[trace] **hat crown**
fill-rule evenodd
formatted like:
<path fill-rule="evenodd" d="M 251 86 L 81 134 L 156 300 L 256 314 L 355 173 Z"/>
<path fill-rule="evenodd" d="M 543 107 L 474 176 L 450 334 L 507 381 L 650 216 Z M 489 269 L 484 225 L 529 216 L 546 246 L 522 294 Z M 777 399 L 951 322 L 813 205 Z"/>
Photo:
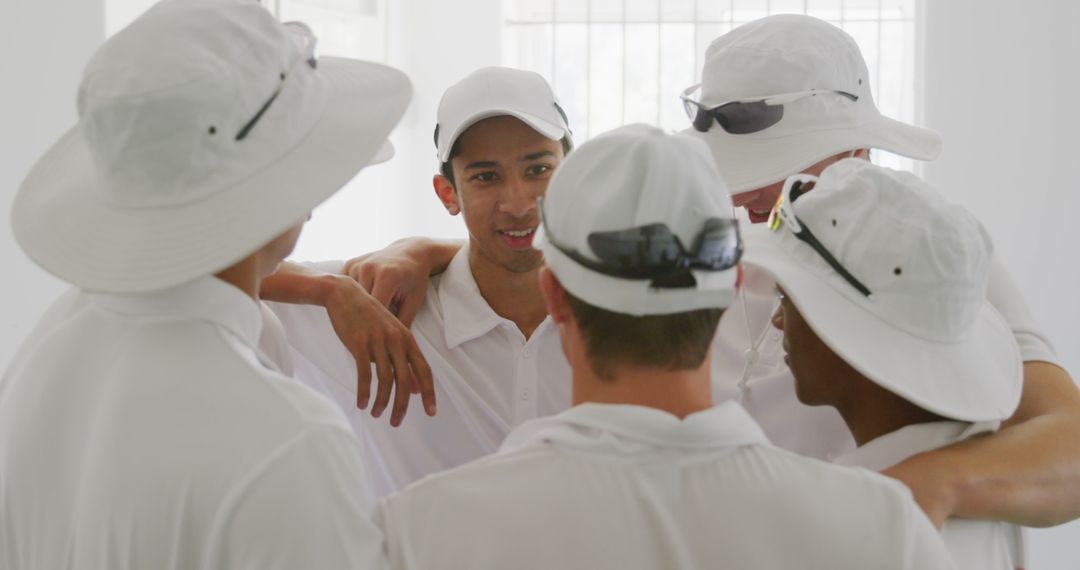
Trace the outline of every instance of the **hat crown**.
<path fill-rule="evenodd" d="M 696 139 L 680 135 L 668 135 L 654 127 L 635 123 L 595 137 L 566 158 L 552 177 L 543 204 L 545 232 L 536 239 L 542 246 L 547 263 L 569 292 L 591 304 L 616 312 L 635 315 L 675 313 L 704 308 L 726 307 L 733 296 L 736 270 L 693 272 L 696 283 L 693 287 L 668 289 L 652 287 L 649 280 L 621 279 L 602 275 L 563 255 L 551 242 L 574 249 L 583 256 L 599 261 L 589 245 L 589 235 L 598 232 L 625 230 L 655 224 L 665 224 L 686 248 L 691 248 L 709 218 L 734 219 L 734 213 L 729 195 L 706 146 Z"/>
<path fill-rule="evenodd" d="M 702 103 L 718 104 L 737 99 L 812 90 L 841 90 L 872 101 L 867 65 L 854 39 L 838 27 L 814 17 L 788 14 L 766 17 L 740 26 L 714 40 L 707 49 L 702 75 Z"/>
<path fill-rule="evenodd" d="M 446 160 L 455 141 L 473 124 L 485 118 L 504 115 L 516 116 L 546 136 L 556 138 L 565 137 L 569 138 L 570 130 L 567 120 L 550 85 L 542 76 L 535 72 L 503 67 L 492 66 L 478 69 L 448 88 L 441 98 L 437 113 L 438 133 L 436 139 L 436 146 L 441 160 Z"/>
<path fill-rule="evenodd" d="M 991 238 L 977 219 L 964 208 L 945 199 L 941 194 L 910 173 L 889 170 L 859 159 L 846 159 L 826 169 L 813 189 L 791 205 L 802 224 L 806 225 L 839 262 L 871 291 L 874 299 L 867 299 L 836 274 L 819 255 L 792 235 L 784 236 L 790 247 L 800 247 L 801 255 L 851 300 L 889 324 L 918 337 L 944 343 L 965 341 L 984 305 L 992 251 Z"/>
<path fill-rule="evenodd" d="M 284 27 L 257 3 L 238 0 L 167 0 L 156 5 L 110 39 L 95 53 L 84 74 L 77 99 L 81 130 L 92 155 L 99 178 L 99 200 L 133 208 L 173 206 L 196 200 L 246 175 L 236 160 L 249 155 L 266 152 L 266 145 L 253 141 L 270 138 L 278 128 L 271 124 L 252 129 L 250 141 L 236 141 L 239 132 L 274 94 L 299 57 L 299 50 Z M 311 114 L 298 111 L 299 97 L 276 96 L 273 117 Z M 274 123 L 275 118 L 265 117 L 259 123 Z"/>

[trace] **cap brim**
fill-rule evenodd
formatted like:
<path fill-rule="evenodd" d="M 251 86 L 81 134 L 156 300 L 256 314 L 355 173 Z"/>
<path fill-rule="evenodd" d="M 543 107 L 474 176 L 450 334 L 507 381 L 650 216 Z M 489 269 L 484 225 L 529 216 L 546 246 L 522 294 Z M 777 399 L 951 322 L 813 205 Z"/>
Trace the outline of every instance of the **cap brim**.
<path fill-rule="evenodd" d="M 802 171 L 825 159 L 842 152 L 860 149 L 880 149 L 914 159 L 927 161 L 934 160 L 940 155 L 942 144 L 940 135 L 931 130 L 913 126 L 882 116 L 875 120 L 858 126 L 798 132 L 787 136 L 770 138 L 747 135 L 732 135 L 715 126 L 703 134 L 691 128 L 682 133 L 702 139 L 709 147 L 719 170 L 733 195 L 754 190 L 782 181 L 791 175 Z"/>
<path fill-rule="evenodd" d="M 241 260 L 304 219 L 312 209 L 342 187 L 364 167 L 392 155 L 392 148 L 383 143 L 406 109 L 412 88 L 404 73 L 383 65 L 325 56 L 320 59 L 317 79 L 327 91 L 322 113 L 308 134 L 276 161 L 236 185 L 197 202 L 166 209 L 129 209 L 108 205 L 95 198 L 99 194 L 96 170 L 78 126 L 69 131 L 39 160 L 21 186 L 12 209 L 12 226 L 17 242 L 32 259 L 49 272 L 85 290 L 118 293 L 158 290 L 217 272 Z"/>
<path fill-rule="evenodd" d="M 766 229 L 755 228 L 747 233 L 748 243 L 745 261 L 770 273 L 796 306 L 805 320 L 826 345 L 864 376 L 886 389 L 925 409 L 945 417 L 965 421 L 997 421 L 1010 417 L 1018 406 L 1022 385 L 1022 360 L 1007 323 L 989 303 L 985 303 L 967 340 L 951 344 L 929 341 L 892 326 L 845 296 L 861 295 L 837 274 L 822 275 L 810 269 L 770 238 Z M 808 256 L 817 254 L 800 242 Z"/>
<path fill-rule="evenodd" d="M 554 140 L 559 140 L 570 135 L 561 125 L 540 118 L 532 114 L 513 109 L 503 108 L 491 108 L 470 116 L 461 122 L 457 128 L 448 136 L 438 149 L 438 158 L 441 163 L 449 160 L 450 153 L 456 140 L 469 128 L 478 122 L 487 118 L 499 116 L 512 116 L 522 121 L 547 138 Z"/>

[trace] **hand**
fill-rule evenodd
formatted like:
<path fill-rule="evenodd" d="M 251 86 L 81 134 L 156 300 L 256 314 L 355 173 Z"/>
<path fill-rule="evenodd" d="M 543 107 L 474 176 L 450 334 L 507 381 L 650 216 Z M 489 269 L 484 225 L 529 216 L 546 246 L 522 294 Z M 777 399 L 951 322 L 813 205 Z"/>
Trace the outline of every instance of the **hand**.
<path fill-rule="evenodd" d="M 952 489 L 948 472 L 938 472 L 938 466 L 945 466 L 934 461 L 933 452 L 917 455 L 882 471 L 884 475 L 894 478 L 905 484 L 911 491 L 916 502 L 937 529 L 941 529 L 946 519 L 951 516 L 955 508 L 956 496 Z"/>
<path fill-rule="evenodd" d="M 419 392 L 427 414 L 432 417 L 436 412 L 436 401 L 431 371 L 409 329 L 375 298 L 349 277 L 337 277 L 336 285 L 326 299 L 325 305 L 332 325 L 338 337 L 352 354 L 357 364 L 357 408 L 365 409 L 370 399 L 371 363 L 375 364 L 379 384 L 371 412 L 374 417 L 379 417 L 388 405 L 393 390 L 394 399 L 390 422 L 393 427 L 400 425 L 406 413 L 411 394 Z"/>
<path fill-rule="evenodd" d="M 343 272 L 358 283 L 403 323 L 405 327 L 410 327 L 424 301 L 431 270 L 423 254 L 427 247 L 422 239 L 411 239 L 397 241 L 384 249 L 346 261 Z"/>

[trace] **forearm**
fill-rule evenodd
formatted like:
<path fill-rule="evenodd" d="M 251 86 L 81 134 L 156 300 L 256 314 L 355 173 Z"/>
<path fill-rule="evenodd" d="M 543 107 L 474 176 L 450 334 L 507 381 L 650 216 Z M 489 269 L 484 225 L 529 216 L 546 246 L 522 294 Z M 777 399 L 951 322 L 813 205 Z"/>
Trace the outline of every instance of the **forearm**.
<path fill-rule="evenodd" d="M 274 273 L 262 280 L 260 290 L 260 298 L 270 301 L 298 304 L 306 304 L 326 306 L 328 297 L 340 286 L 340 281 L 347 278 L 339 275 L 320 272 L 301 265 L 286 261 L 282 263 Z"/>
<path fill-rule="evenodd" d="M 399 240 L 390 245 L 387 249 L 399 248 L 414 258 L 429 269 L 429 275 L 435 275 L 444 272 L 451 261 L 461 248 L 464 242 L 460 240 L 443 240 L 431 238 L 415 237 Z"/>
<path fill-rule="evenodd" d="M 1025 363 L 1025 386 L 1020 408 L 999 432 L 990 436 L 965 442 L 912 458 L 906 467 L 909 473 L 928 473 L 939 489 L 939 497 L 947 516 L 1007 521 L 1028 526 L 1052 526 L 1080 517 L 1080 394 L 1067 373 L 1058 367 L 1042 362 Z"/>

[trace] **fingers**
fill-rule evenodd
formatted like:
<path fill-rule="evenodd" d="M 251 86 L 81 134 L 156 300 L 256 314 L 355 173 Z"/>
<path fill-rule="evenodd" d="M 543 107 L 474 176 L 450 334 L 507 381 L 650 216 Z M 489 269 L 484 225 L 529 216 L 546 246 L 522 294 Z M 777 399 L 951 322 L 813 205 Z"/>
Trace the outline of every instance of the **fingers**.
<path fill-rule="evenodd" d="M 397 314 L 398 319 L 407 327 L 411 327 L 413 321 L 423 305 L 426 296 L 425 292 L 427 281 L 426 278 L 418 289 L 398 300 L 398 304 L 399 308 Z"/>
<path fill-rule="evenodd" d="M 373 297 L 383 306 L 389 308 L 393 299 L 396 288 L 390 284 L 390 280 L 386 279 L 379 280 L 375 280 L 373 288 L 370 291 Z"/>
<path fill-rule="evenodd" d="M 400 425 L 406 413 L 411 396 L 409 386 L 410 382 L 409 365 L 406 355 L 406 351 L 401 342 L 396 342 L 392 348 L 392 355 L 396 381 L 394 402 L 390 422 L 392 426 L 396 427 Z"/>
<path fill-rule="evenodd" d="M 425 411 L 428 416 L 435 416 L 437 409 L 434 382 L 431 369 L 414 339 L 410 335 L 408 339 L 407 350 L 408 360 L 412 373 L 412 380 L 418 385 Z"/>
<path fill-rule="evenodd" d="M 370 360 L 366 350 L 359 348 L 354 352 L 357 368 L 357 397 L 356 404 L 359 409 L 366 409 L 369 402 L 370 394 L 371 372 Z"/>
<path fill-rule="evenodd" d="M 374 403 L 371 410 L 372 416 L 378 418 L 388 405 L 393 385 L 393 379 L 394 375 L 390 359 L 384 351 L 377 350 L 375 360 L 376 370 L 379 382 Z"/>
<path fill-rule="evenodd" d="M 364 288 L 365 291 L 371 292 L 374 286 L 375 276 L 374 272 L 365 270 L 365 265 L 357 263 L 353 263 L 354 260 L 345 266 L 345 273 Z"/>

